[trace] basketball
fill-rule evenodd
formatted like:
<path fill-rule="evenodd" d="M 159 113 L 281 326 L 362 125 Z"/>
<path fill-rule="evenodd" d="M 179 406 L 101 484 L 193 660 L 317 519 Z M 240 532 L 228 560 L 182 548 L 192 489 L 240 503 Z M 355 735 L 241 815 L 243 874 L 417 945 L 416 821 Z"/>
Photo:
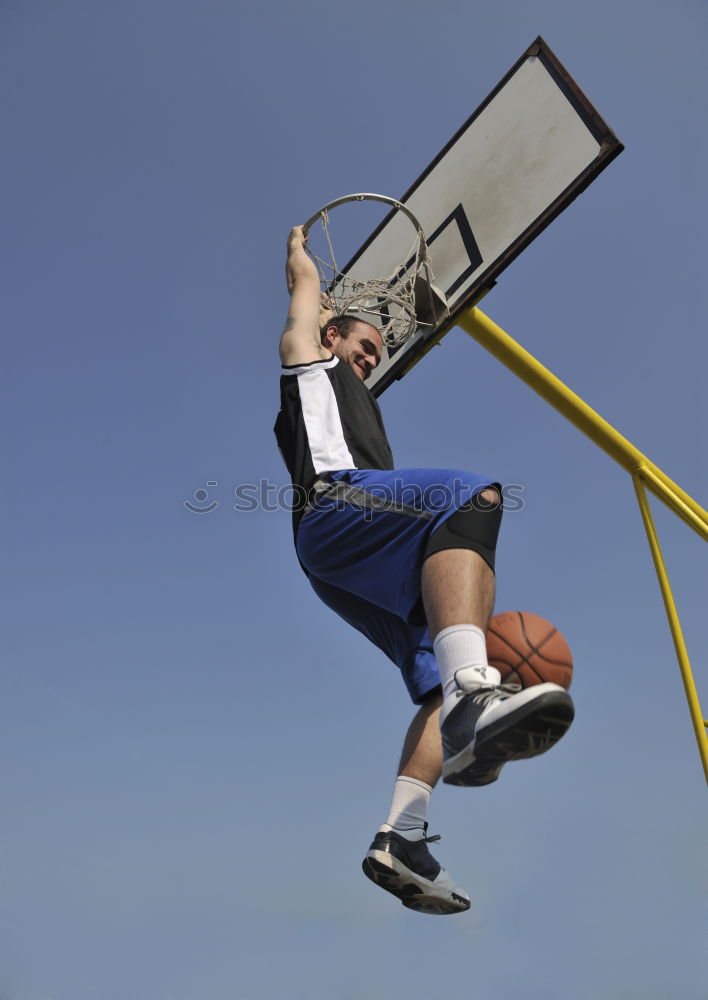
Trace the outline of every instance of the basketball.
<path fill-rule="evenodd" d="M 502 683 L 516 683 L 525 688 L 544 682 L 553 682 L 567 689 L 571 686 L 573 665 L 570 649 L 564 637 L 553 624 L 535 614 L 524 611 L 507 611 L 495 615 L 491 618 L 487 633 L 488 662 L 502 673 Z"/>

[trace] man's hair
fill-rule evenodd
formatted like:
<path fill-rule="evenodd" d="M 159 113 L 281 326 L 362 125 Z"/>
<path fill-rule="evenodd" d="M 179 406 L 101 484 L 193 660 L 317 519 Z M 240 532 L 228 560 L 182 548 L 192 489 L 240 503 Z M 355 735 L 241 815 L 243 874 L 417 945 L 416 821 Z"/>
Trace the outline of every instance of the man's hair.
<path fill-rule="evenodd" d="M 326 331 L 331 327 L 335 327 L 343 339 L 347 338 L 352 330 L 354 324 L 362 322 L 366 323 L 368 321 L 362 320 L 357 317 L 348 315 L 342 316 L 334 316 L 324 324 L 320 332 L 321 340 L 324 345 Z"/>

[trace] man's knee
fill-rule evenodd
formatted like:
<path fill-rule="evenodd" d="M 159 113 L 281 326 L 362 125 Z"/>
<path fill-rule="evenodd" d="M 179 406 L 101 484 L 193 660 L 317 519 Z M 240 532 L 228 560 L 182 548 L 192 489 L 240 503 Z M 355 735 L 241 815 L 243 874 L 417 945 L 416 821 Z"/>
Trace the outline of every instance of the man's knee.
<path fill-rule="evenodd" d="M 487 510 L 499 506 L 501 510 L 501 497 L 499 491 L 494 487 L 489 487 L 473 497 L 470 503 L 475 504 L 481 509 Z"/>
<path fill-rule="evenodd" d="M 487 487 L 457 510 L 433 531 L 427 543 L 423 559 L 435 553 L 446 549 L 463 548 L 477 552 L 494 571 L 496 546 L 502 515 L 502 502 L 499 490 L 495 487 Z"/>

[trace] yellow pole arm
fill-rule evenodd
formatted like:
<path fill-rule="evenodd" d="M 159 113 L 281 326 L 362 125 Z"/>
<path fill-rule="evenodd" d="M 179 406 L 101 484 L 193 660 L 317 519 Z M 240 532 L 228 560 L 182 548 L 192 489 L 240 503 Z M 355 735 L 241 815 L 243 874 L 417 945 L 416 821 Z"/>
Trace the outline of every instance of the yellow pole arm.
<path fill-rule="evenodd" d="M 708 513 L 595 411 L 479 309 L 474 307 L 460 316 L 457 322 L 464 330 L 608 454 L 632 476 L 676 651 L 692 722 L 705 774 L 708 781 L 708 737 L 702 715 L 679 620 L 645 491 L 645 486 L 704 538 L 708 541 Z"/>
<path fill-rule="evenodd" d="M 705 539 L 708 540 L 708 513 L 595 411 L 478 308 L 474 307 L 460 315 L 457 322 L 465 331 L 621 465 L 632 476 L 639 474 L 652 492 Z"/>
<path fill-rule="evenodd" d="M 644 485 L 639 476 L 634 476 L 633 480 L 650 548 L 661 590 L 678 661 L 695 735 L 697 741 L 706 779 L 708 782 L 708 736 L 705 729 L 706 724 L 702 718 L 702 713 L 676 608 Z"/>

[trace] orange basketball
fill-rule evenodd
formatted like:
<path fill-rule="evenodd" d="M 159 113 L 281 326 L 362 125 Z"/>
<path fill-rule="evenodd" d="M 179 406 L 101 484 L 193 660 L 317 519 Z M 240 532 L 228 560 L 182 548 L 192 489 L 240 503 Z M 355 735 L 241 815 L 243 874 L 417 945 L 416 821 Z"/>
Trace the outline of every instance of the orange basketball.
<path fill-rule="evenodd" d="M 488 662 L 501 672 L 503 682 L 520 684 L 525 687 L 551 681 L 567 689 L 571 686 L 573 665 L 571 652 L 565 639 L 554 625 L 535 614 L 524 611 L 507 611 L 495 615 L 491 618 L 487 634 L 487 646 Z"/>

